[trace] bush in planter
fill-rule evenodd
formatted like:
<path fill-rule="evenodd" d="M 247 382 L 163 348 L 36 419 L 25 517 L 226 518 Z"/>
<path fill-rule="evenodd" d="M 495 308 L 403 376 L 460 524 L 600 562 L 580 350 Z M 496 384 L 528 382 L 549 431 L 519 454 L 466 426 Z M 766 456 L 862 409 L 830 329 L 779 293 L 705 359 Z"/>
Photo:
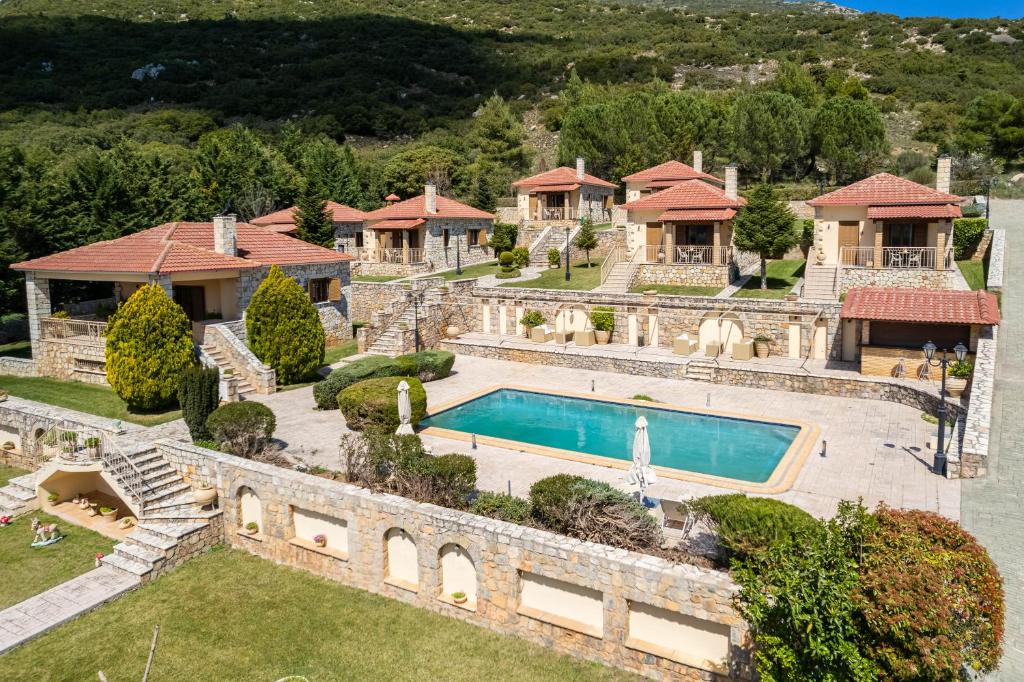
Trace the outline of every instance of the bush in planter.
<path fill-rule="evenodd" d="M 470 512 L 483 516 L 521 525 L 525 525 L 530 519 L 530 504 L 528 500 L 503 493 L 496 493 L 485 491 L 480 493 L 470 506 Z"/>
<path fill-rule="evenodd" d="M 955 361 L 950 365 L 949 372 L 950 376 L 961 379 L 969 379 L 973 372 L 973 364 L 966 360 L 964 361 Z"/>
<path fill-rule="evenodd" d="M 313 395 L 319 409 L 338 409 L 337 396 L 340 391 L 360 381 L 371 378 L 399 375 L 403 370 L 402 366 L 394 359 L 381 356 L 369 356 L 332 370 L 328 377 L 314 385 Z"/>
<path fill-rule="evenodd" d="M 461 454 L 447 454 L 432 458 L 431 465 L 431 474 L 432 492 L 430 501 L 435 504 L 454 509 L 466 509 L 468 497 L 476 490 L 476 462 L 472 457 Z"/>
<path fill-rule="evenodd" d="M 529 250 L 525 247 L 515 247 L 511 252 L 514 265 L 518 268 L 526 267 L 530 261 L 530 255 Z"/>
<path fill-rule="evenodd" d="M 614 309 L 606 306 L 595 306 L 590 313 L 590 317 L 591 323 L 595 331 L 607 332 L 609 333 L 613 332 L 615 324 Z"/>
<path fill-rule="evenodd" d="M 278 384 L 296 383 L 314 375 L 323 362 L 325 350 L 325 333 L 317 311 L 308 294 L 295 280 L 286 276 L 275 264 L 253 295 L 245 316 L 247 338 L 250 349 L 260 360 L 276 370 Z"/>
<path fill-rule="evenodd" d="M 542 313 L 537 310 L 531 310 L 526 312 L 520 320 L 520 324 L 529 329 L 545 324 L 545 319 Z"/>
<path fill-rule="evenodd" d="M 522 275 L 521 271 L 514 268 L 506 272 L 504 269 L 494 275 L 496 279 L 511 279 L 521 277 Z"/>
<path fill-rule="evenodd" d="M 557 267 L 561 264 L 561 258 L 560 251 L 555 248 L 550 248 L 547 253 L 547 259 L 549 264 L 552 268 Z"/>
<path fill-rule="evenodd" d="M 182 409 L 183 417 L 189 429 L 192 440 L 208 440 L 212 437 L 206 426 L 206 421 L 211 413 L 219 407 L 219 370 L 215 368 L 206 368 L 194 367 L 186 370 L 182 373 L 178 391 L 178 401 Z"/>
<path fill-rule="evenodd" d="M 455 358 L 455 354 L 446 351 L 436 350 L 428 350 L 404 355 L 394 358 L 399 367 L 399 376 L 416 376 L 424 383 L 449 377 Z"/>
<path fill-rule="evenodd" d="M 374 429 L 395 430 L 400 424 L 397 401 L 399 383 L 404 380 L 409 384 L 410 389 L 409 393 L 412 406 L 411 424 L 415 426 L 423 417 L 426 411 L 427 397 L 419 378 L 391 376 L 369 379 L 360 382 L 343 389 L 338 395 L 338 404 L 349 428 L 353 430 Z"/>
<path fill-rule="evenodd" d="M 248 401 L 220 405 L 208 418 L 206 425 L 219 449 L 243 458 L 252 458 L 264 452 L 268 447 L 276 426 L 276 420 L 272 411 L 266 406 L 260 403 Z"/>
<path fill-rule="evenodd" d="M 817 532 L 821 526 L 810 514 L 795 506 L 770 498 L 747 497 L 741 494 L 729 494 L 703 497 L 692 500 L 685 505 L 688 511 L 696 516 L 719 535 L 720 541 L 730 556 L 743 557 L 779 544 L 792 541 L 806 534 Z"/>

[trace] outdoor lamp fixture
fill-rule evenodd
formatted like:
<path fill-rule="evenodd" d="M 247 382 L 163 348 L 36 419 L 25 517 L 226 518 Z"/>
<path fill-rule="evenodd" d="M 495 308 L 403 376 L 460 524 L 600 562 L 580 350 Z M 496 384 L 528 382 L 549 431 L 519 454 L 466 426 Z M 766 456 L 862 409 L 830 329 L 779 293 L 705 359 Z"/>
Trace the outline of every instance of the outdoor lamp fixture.
<path fill-rule="evenodd" d="M 418 309 L 418 305 L 423 294 L 415 292 L 412 295 L 412 300 L 414 307 L 414 335 L 415 351 L 420 352 L 420 335 L 418 321 L 419 323 Z"/>
<path fill-rule="evenodd" d="M 570 259 L 570 245 L 569 238 L 571 229 L 569 225 L 565 225 L 566 240 L 565 267 L 565 281 L 569 282 L 571 277 L 570 272 L 570 267 L 569 263 Z"/>
<path fill-rule="evenodd" d="M 457 275 L 461 275 L 462 273 L 460 257 L 460 252 L 459 235 L 457 232 L 455 235 L 456 261 L 456 269 L 455 271 Z"/>
<path fill-rule="evenodd" d="M 946 382 L 947 368 L 952 361 L 948 358 L 947 349 L 943 348 L 941 358 L 936 361 L 934 357 L 938 348 L 933 342 L 929 341 L 923 347 L 926 362 L 928 366 L 941 367 L 940 401 L 938 411 L 938 439 L 933 464 L 933 472 L 945 476 L 945 428 L 947 409 L 945 400 L 946 392 Z M 968 350 L 962 343 L 958 343 L 953 349 L 956 362 L 963 362 L 966 357 Z"/>

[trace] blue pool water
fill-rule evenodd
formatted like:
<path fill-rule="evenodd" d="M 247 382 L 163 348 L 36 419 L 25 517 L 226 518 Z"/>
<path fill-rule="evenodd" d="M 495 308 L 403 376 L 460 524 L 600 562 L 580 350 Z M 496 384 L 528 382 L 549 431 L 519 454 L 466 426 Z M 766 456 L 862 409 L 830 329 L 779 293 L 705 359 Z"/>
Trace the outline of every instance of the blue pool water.
<path fill-rule="evenodd" d="M 631 461 L 635 419 L 642 414 L 648 421 L 653 464 L 666 467 L 757 483 L 766 482 L 799 432 L 799 427 L 717 416 L 509 389 L 500 389 L 424 419 L 420 427 L 435 427 L 623 460 Z"/>

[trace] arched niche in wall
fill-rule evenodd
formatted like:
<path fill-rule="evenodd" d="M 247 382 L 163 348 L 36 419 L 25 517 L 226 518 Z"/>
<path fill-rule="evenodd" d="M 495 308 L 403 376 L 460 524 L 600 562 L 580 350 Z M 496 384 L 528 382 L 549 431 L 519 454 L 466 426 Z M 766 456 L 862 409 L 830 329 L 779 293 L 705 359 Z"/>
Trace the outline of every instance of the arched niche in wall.
<path fill-rule="evenodd" d="M 257 494 L 250 488 L 246 486 L 239 487 L 237 495 L 238 503 L 238 515 L 239 525 L 244 528 L 251 522 L 255 522 L 260 533 L 265 532 L 262 517 L 262 509 L 261 502 Z"/>
<path fill-rule="evenodd" d="M 419 582 L 419 565 L 415 541 L 409 533 L 400 528 L 391 528 L 384 534 L 384 558 L 385 580 L 391 584 L 414 591 L 418 590 Z"/>
<path fill-rule="evenodd" d="M 477 577 L 475 565 L 468 551 L 460 545 L 455 543 L 449 543 L 442 546 L 439 552 L 439 565 L 441 572 L 442 598 L 446 600 L 453 599 L 452 595 L 459 592 L 465 593 L 466 598 L 465 606 L 475 608 L 477 597 Z"/>

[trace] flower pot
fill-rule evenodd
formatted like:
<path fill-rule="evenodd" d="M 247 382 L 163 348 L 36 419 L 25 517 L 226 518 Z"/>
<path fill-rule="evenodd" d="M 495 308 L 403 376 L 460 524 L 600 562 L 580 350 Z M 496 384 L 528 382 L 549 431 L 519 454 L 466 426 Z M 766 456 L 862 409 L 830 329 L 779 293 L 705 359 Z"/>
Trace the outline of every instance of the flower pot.
<path fill-rule="evenodd" d="M 605 344 L 609 343 L 611 335 L 610 331 L 595 330 L 595 337 L 598 344 Z"/>
<path fill-rule="evenodd" d="M 454 325 L 449 325 L 446 329 L 446 334 L 448 338 L 453 339 L 458 338 L 461 332 L 460 328 Z"/>
<path fill-rule="evenodd" d="M 951 377 L 947 377 L 946 388 L 948 394 L 953 397 L 960 397 L 967 388 L 968 380 L 967 378 Z"/>
<path fill-rule="evenodd" d="M 455 604 L 461 605 L 467 603 L 468 597 L 464 594 L 457 597 L 453 596 L 453 600 Z"/>
<path fill-rule="evenodd" d="M 314 540 L 314 544 L 318 547 L 321 548 L 326 547 L 326 539 L 322 539 L 324 540 Z"/>
<path fill-rule="evenodd" d="M 193 494 L 196 504 L 202 507 L 211 505 L 217 500 L 218 494 L 216 488 L 208 485 L 201 485 L 193 491 Z"/>
<path fill-rule="evenodd" d="M 113 509 L 109 511 L 101 512 L 102 517 L 106 520 L 111 522 L 115 521 L 117 516 L 118 511 L 117 509 Z"/>
<path fill-rule="evenodd" d="M 132 528 L 135 524 L 135 520 L 131 517 L 123 517 L 119 523 L 119 528 L 124 529 Z"/>
<path fill-rule="evenodd" d="M 769 342 L 765 341 L 755 341 L 754 345 L 755 347 L 755 353 L 758 358 L 765 358 L 769 357 L 770 351 L 770 346 Z"/>

